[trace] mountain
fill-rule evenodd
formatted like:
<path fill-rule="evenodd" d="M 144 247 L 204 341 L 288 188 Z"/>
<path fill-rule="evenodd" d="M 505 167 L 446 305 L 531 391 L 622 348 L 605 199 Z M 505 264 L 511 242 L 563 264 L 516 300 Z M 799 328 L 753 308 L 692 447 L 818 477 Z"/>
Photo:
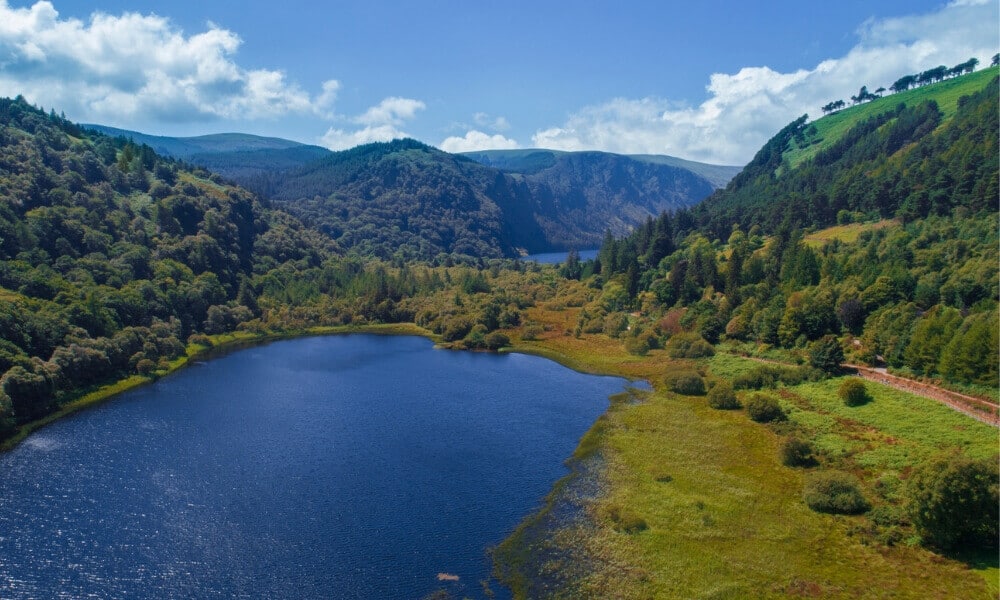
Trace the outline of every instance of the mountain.
<path fill-rule="evenodd" d="M 236 134 L 180 138 L 159 137 L 105 127 L 89 126 L 206 168 L 262 196 L 274 200 L 327 233 L 344 248 L 365 255 L 429 259 L 443 253 L 482 256 L 515 256 L 521 253 L 596 247 L 607 230 L 621 236 L 660 212 L 692 206 L 729 180 L 738 169 L 651 155 L 633 157 L 599 152 L 559 152 L 546 150 L 496 151 L 451 155 L 412 140 L 370 145 L 338 153 L 285 140 Z"/>
<path fill-rule="evenodd" d="M 558 168 L 573 156 L 606 157 L 617 157 L 626 163 L 632 161 L 657 165 L 664 165 L 686 170 L 704 178 L 715 188 L 723 188 L 743 167 L 707 164 L 664 155 L 643 154 L 639 155 L 621 155 L 599 152 L 569 152 L 541 149 L 525 149 L 523 150 L 488 150 L 462 153 L 478 162 L 508 172 L 527 174 L 535 174 L 545 169 Z"/>
<path fill-rule="evenodd" d="M 752 348 L 773 347 L 834 368 L 846 352 L 850 361 L 891 367 L 906 375 L 937 378 L 987 394 L 994 394 L 999 379 L 997 365 L 1000 293 L 997 205 L 1000 189 L 999 110 L 1000 70 L 994 67 L 856 106 L 810 123 L 804 116 L 780 130 L 729 185 L 690 210 L 660 217 L 621 240 L 608 240 L 598 253 L 600 274 L 616 294 L 616 304 L 652 306 L 655 319 L 676 308 L 684 327 L 713 343 L 725 337 Z M 597 323 L 603 316 L 595 311 L 590 314 Z"/>
<path fill-rule="evenodd" d="M 283 150 L 306 147 L 329 152 L 322 148 L 280 138 L 266 137 L 240 133 L 225 133 L 191 137 L 178 137 L 158 136 L 96 124 L 82 124 L 80 127 L 98 132 L 111 137 L 122 137 L 130 140 L 139 145 L 146 144 L 160 155 L 182 159 L 189 159 L 193 156 L 205 154 L 223 154 L 235 152 L 252 152 L 264 150 Z"/>
<path fill-rule="evenodd" d="M 600 152 L 561 153 L 546 151 L 452 155 L 413 140 L 399 140 L 389 143 L 376 143 L 337 153 L 301 167 L 273 174 L 270 181 L 255 187 L 267 189 L 271 198 L 335 239 L 340 246 L 368 255 L 427 259 L 442 253 L 492 257 L 575 248 L 597 247 L 606 231 L 621 235 L 663 211 L 688 207 L 716 189 L 708 180 L 686 169 Z"/>
<path fill-rule="evenodd" d="M 42 417 L 83 388 L 137 374 L 146 375 L 166 369 L 170 361 L 183 354 L 191 334 L 227 332 L 264 314 L 256 299 L 259 290 L 268 287 L 304 293 L 281 282 L 325 264 L 337 254 L 332 242 L 283 211 L 276 210 L 245 190 L 224 183 L 217 175 L 189 168 L 135 143 L 93 132 L 38 109 L 20 99 L 0 99 L 0 374 L 0 440 L 16 425 Z"/>
<path fill-rule="evenodd" d="M 885 97 L 841 111 L 810 123 L 805 115 L 779 131 L 731 182 L 691 212 L 698 223 L 725 240 L 734 222 L 747 229 L 756 223 L 771 233 L 785 220 L 804 226 L 825 227 L 835 224 L 839 218 L 867 219 L 896 217 L 906 220 L 947 213 L 962 205 L 973 212 L 997 206 L 997 163 L 983 159 L 996 153 L 996 116 L 983 101 L 993 87 L 999 69 L 992 68 Z"/>

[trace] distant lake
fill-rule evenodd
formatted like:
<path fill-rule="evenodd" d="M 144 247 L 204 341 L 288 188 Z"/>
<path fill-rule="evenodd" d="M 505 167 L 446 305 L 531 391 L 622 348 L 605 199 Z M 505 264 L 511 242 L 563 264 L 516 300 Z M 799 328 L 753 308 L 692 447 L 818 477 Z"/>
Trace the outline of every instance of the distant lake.
<path fill-rule="evenodd" d="M 539 357 L 434 350 L 430 341 L 415 337 L 353 335 L 289 340 L 243 350 L 184 370 L 40 430 L 0 459 L 0 594 L 4 598 L 419 598 L 444 587 L 455 597 L 485 598 L 480 580 L 490 580 L 491 563 L 485 551 L 505 538 L 521 519 L 540 506 L 582 436 L 626 382 L 618 378 L 583 375 Z M 459 576 L 457 581 L 438 582 L 438 573 Z M 498 599 L 510 594 L 493 583 Z"/>
<path fill-rule="evenodd" d="M 562 263 L 566 261 L 568 254 L 568 251 L 561 252 L 532 254 L 522 257 L 522 260 L 531 261 L 546 264 L 553 264 Z M 587 260 L 594 259 L 598 256 L 599 249 L 578 250 L 580 260 Z"/>

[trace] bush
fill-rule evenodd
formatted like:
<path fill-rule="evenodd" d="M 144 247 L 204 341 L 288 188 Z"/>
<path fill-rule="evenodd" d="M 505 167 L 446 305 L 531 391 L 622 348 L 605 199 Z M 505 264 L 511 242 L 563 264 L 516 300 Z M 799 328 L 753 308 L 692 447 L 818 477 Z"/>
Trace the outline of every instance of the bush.
<path fill-rule="evenodd" d="M 833 471 L 815 473 L 806 480 L 803 495 L 803 499 L 810 508 L 817 512 L 833 514 L 860 514 L 870 510 L 870 505 L 861 493 L 857 479 L 848 473 Z"/>
<path fill-rule="evenodd" d="M 859 406 L 871 401 L 871 397 L 868 393 L 864 383 L 858 378 L 851 377 L 843 381 L 839 387 L 838 391 L 838 395 L 843 401 L 845 405 L 852 407 Z"/>
<path fill-rule="evenodd" d="M 751 398 L 747 405 L 747 411 L 750 418 L 755 422 L 766 423 L 785 420 L 787 418 L 777 401 L 773 397 L 762 394 L 754 394 Z"/>
<path fill-rule="evenodd" d="M 782 464 L 791 467 L 806 467 L 813 466 L 818 463 L 813 456 L 813 448 L 809 443 L 795 437 L 790 437 L 784 441 L 779 451 Z"/>
<path fill-rule="evenodd" d="M 485 347 L 490 350 L 496 351 L 510 344 L 510 340 L 505 334 L 498 332 L 492 332 L 485 336 Z"/>
<path fill-rule="evenodd" d="M 708 402 L 709 406 L 716 409 L 724 410 L 739 409 L 741 405 L 735 395 L 732 386 L 727 382 L 718 382 L 708 393 Z"/>
<path fill-rule="evenodd" d="M 538 325 L 533 324 L 525 327 L 522 334 L 522 339 L 526 341 L 531 341 L 538 340 L 544 331 L 542 327 Z"/>
<path fill-rule="evenodd" d="M 645 356 L 650 350 L 648 338 L 644 337 L 628 336 L 624 342 L 624 349 L 630 354 L 641 356 Z"/>
<path fill-rule="evenodd" d="M 673 358 L 697 358 L 710 357 L 714 355 L 714 350 L 712 346 L 698 334 L 694 333 L 678 333 L 670 338 L 665 346 L 669 355 Z"/>
<path fill-rule="evenodd" d="M 914 472 L 907 487 L 909 515 L 917 531 L 926 543 L 944 549 L 960 547 L 996 547 L 1000 533 L 1000 499 L 998 493 L 998 466 L 995 460 L 973 460 L 957 454 L 925 463 Z"/>
<path fill-rule="evenodd" d="M 817 380 L 823 377 L 820 372 L 804 367 L 769 365 L 761 365 L 737 376 L 733 380 L 733 389 L 753 389 L 774 388 L 779 383 L 789 386 L 797 385 L 808 380 Z"/>
<path fill-rule="evenodd" d="M 675 392 L 684 395 L 704 395 L 706 391 L 704 381 L 700 375 L 694 371 L 678 371 L 667 375 L 665 382 L 670 389 Z"/>

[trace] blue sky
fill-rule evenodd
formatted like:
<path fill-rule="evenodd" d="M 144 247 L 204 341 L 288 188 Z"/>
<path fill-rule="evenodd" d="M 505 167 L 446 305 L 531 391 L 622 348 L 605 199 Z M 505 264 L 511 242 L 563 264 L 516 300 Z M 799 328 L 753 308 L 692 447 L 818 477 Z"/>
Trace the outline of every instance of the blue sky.
<path fill-rule="evenodd" d="M 951 66 L 974 56 L 987 64 L 1000 45 L 998 0 L 835 2 L 605 1 L 409 2 L 345 1 L 321 3 L 286 0 L 282 2 L 124 2 L 119 0 L 30 2 L 0 1 L 0 96 L 21 94 L 37 104 L 65 112 L 69 118 L 166 135 L 193 135 L 229 131 L 279 136 L 338 149 L 408 135 L 450 151 L 497 147 L 541 147 L 666 154 L 715 163 L 744 164 L 775 131 L 805 112 L 817 118 L 824 103 L 855 94 L 861 85 L 888 87 L 899 76 L 943 64 Z"/>

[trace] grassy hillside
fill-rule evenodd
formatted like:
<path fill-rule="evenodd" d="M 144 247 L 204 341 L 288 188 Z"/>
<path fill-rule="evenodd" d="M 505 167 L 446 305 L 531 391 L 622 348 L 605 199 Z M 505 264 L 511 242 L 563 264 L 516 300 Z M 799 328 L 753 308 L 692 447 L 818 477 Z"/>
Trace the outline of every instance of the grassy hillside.
<path fill-rule="evenodd" d="M 911 105 L 931 100 L 935 101 L 942 114 L 942 122 L 947 122 L 956 114 L 959 97 L 970 95 L 980 90 L 988 84 L 990 80 L 1000 74 L 1000 67 L 989 67 L 979 71 L 937 83 L 895 94 L 891 94 L 876 100 L 847 108 L 814 121 L 807 127 L 804 142 L 800 144 L 792 144 L 783 154 L 783 159 L 793 168 L 798 166 L 808 159 L 816 156 L 820 151 L 828 149 L 850 129 L 864 120 L 890 109 L 898 103 L 905 103 Z"/>

